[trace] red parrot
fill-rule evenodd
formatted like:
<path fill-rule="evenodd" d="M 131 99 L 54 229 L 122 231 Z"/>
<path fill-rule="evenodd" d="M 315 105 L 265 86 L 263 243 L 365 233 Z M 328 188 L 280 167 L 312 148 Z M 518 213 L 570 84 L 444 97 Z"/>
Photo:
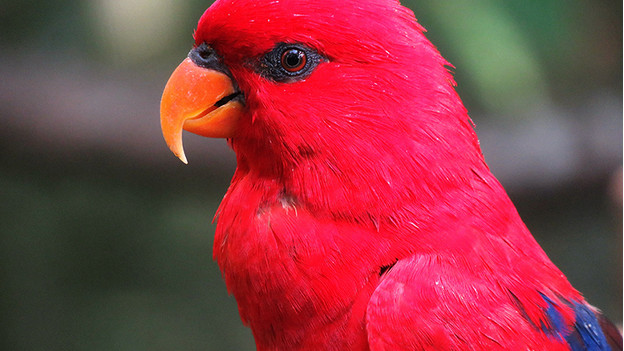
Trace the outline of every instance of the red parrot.
<path fill-rule="evenodd" d="M 243 322 L 251 328 L 259 350 L 622 350 L 621 333 L 596 309 L 588 304 L 544 253 L 521 220 L 513 204 L 486 165 L 471 121 L 456 91 L 449 64 L 425 37 L 412 12 L 394 0 L 217 0 L 201 17 L 194 35 L 194 47 L 172 75 L 165 88 L 161 104 L 161 127 L 171 151 L 186 163 L 181 141 L 183 129 L 207 137 L 226 138 L 237 155 L 237 169 L 216 215 L 215 255 L 228 289 L 236 299 Z"/>

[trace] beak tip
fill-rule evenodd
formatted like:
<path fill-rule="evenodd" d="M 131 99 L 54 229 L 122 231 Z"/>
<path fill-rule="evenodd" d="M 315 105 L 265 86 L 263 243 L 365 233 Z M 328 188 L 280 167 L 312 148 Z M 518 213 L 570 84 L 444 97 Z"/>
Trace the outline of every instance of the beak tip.
<path fill-rule="evenodd" d="M 181 161 L 185 164 L 188 164 L 188 161 L 183 150 L 179 151 L 181 152 L 174 152 L 174 155 Z"/>

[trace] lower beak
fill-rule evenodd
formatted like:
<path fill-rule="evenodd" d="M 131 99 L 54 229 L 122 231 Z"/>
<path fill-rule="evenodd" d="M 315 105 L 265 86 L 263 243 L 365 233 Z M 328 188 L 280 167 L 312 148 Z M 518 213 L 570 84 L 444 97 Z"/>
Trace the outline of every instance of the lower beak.
<path fill-rule="evenodd" d="M 182 144 L 182 129 L 202 136 L 220 138 L 230 138 L 235 135 L 238 120 L 243 112 L 244 106 L 237 97 L 241 94 L 236 89 L 231 78 L 227 75 L 218 71 L 201 67 L 195 64 L 190 58 L 186 58 L 175 70 L 166 85 L 161 101 L 161 127 L 165 141 L 172 152 L 185 163 L 187 163 Z"/>

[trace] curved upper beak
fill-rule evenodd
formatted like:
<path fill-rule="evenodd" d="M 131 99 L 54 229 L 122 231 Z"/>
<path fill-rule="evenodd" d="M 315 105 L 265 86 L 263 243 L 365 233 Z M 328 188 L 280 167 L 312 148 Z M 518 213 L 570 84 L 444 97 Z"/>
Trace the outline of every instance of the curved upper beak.
<path fill-rule="evenodd" d="M 244 107 L 241 100 L 237 98 L 240 94 L 231 78 L 224 73 L 196 65 L 190 58 L 186 58 L 175 70 L 167 82 L 162 96 L 160 113 L 161 121 L 161 127 L 165 141 L 172 152 L 185 163 L 187 163 L 182 144 L 182 129 L 207 137 L 230 138 L 234 136 L 238 120 L 242 114 Z"/>

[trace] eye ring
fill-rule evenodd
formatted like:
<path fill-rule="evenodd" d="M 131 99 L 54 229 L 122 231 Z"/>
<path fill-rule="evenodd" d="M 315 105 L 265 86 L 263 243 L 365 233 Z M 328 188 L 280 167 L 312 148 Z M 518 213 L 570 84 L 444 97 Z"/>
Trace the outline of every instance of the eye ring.
<path fill-rule="evenodd" d="M 281 56 L 281 65 L 283 69 L 290 73 L 294 73 L 298 72 L 302 70 L 306 67 L 307 61 L 307 56 L 306 52 L 300 49 L 291 47 L 284 50 Z"/>

